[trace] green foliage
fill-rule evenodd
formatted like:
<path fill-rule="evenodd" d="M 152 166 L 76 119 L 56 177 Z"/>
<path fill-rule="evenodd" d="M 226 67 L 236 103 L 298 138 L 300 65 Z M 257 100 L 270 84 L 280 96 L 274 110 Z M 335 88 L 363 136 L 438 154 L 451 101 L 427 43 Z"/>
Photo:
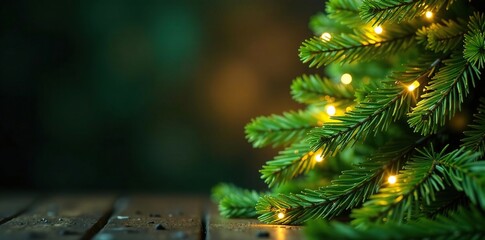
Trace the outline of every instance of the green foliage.
<path fill-rule="evenodd" d="M 212 190 L 212 198 L 214 201 L 219 203 L 219 211 L 221 216 L 229 218 L 251 218 L 257 216 L 256 211 L 254 207 L 260 197 L 260 194 L 253 190 L 250 190 L 239 188 L 231 184 L 226 184 L 222 183 L 215 186 Z"/>
<path fill-rule="evenodd" d="M 262 175 L 261 177 L 268 185 L 270 187 L 280 184 L 292 179 L 301 174 L 306 173 L 310 170 L 315 166 L 315 161 L 313 161 L 313 157 L 317 156 L 314 152 L 310 150 L 310 146 L 304 142 L 297 142 L 292 145 L 284 150 L 279 152 L 279 155 L 272 160 L 267 162 L 260 171 Z"/>
<path fill-rule="evenodd" d="M 310 29 L 312 30 L 315 35 L 320 36 L 322 33 L 327 32 L 339 32 L 339 33 L 343 32 L 350 33 L 351 29 L 347 26 L 341 24 L 331 19 L 326 15 L 322 13 L 319 13 L 311 17 L 309 24 Z"/>
<path fill-rule="evenodd" d="M 432 220 L 424 218 L 418 220 L 404 225 L 396 223 L 389 223 L 384 225 L 380 224 L 371 224 L 367 229 L 356 229 L 349 225 L 337 222 L 324 222 L 322 221 L 314 222 L 306 228 L 307 236 L 311 239 L 380 239 L 473 239 L 481 239 L 485 238 L 485 228 L 482 227 L 485 220 L 485 214 L 480 210 L 474 207 L 469 208 L 462 208 L 455 212 L 449 216 L 439 216 Z"/>
<path fill-rule="evenodd" d="M 328 17 L 343 25 L 354 27 L 358 26 L 363 25 L 363 23 L 359 16 L 359 9 L 362 3 L 362 0 L 329 0 L 326 6 L 326 10 Z"/>
<path fill-rule="evenodd" d="M 485 152 L 485 98 L 480 98 L 480 104 L 478 108 L 478 112 L 474 115 L 475 119 L 473 120 L 473 124 L 469 125 L 469 130 L 464 132 L 465 138 L 462 139 L 462 146 L 469 149 L 473 151 L 478 151 L 482 156 Z"/>
<path fill-rule="evenodd" d="M 413 94 L 409 92 L 405 86 L 415 81 L 423 81 L 433 73 L 435 67 L 434 62 L 429 59 L 423 59 L 420 65 L 410 65 L 405 71 L 397 73 L 384 83 L 381 88 L 368 94 L 365 100 L 361 102 L 351 111 L 344 116 L 333 117 L 333 119 L 338 121 L 326 122 L 322 128 L 318 128 L 311 131 L 308 140 L 314 150 L 321 149 L 323 155 L 334 155 L 359 138 L 365 138 L 368 134 L 386 130 L 392 122 L 397 120 L 406 114 L 410 107 L 413 100 Z"/>
<path fill-rule="evenodd" d="M 408 114 L 409 117 L 408 122 L 415 132 L 419 132 L 424 135 L 435 133 L 445 124 L 446 120 L 451 118 L 457 110 L 461 110 L 461 105 L 468 94 L 470 88 L 475 86 L 475 81 L 480 78 L 480 71 L 473 65 L 467 62 L 460 53 L 455 53 L 449 59 L 443 60 L 444 66 L 439 69 L 437 73 L 426 87 L 426 93 L 421 96 L 422 98 L 412 112 Z"/>
<path fill-rule="evenodd" d="M 458 208 L 464 206 L 468 206 L 470 202 L 467 196 L 462 192 L 460 192 L 452 188 L 448 188 L 443 191 L 438 192 L 436 195 L 436 200 L 429 205 L 421 205 L 420 213 L 417 214 L 418 219 L 420 217 L 429 218 L 433 219 L 440 215 L 444 215 L 447 216 L 451 213 L 455 212 Z"/>
<path fill-rule="evenodd" d="M 386 79 L 388 75 L 392 72 L 391 68 L 394 64 L 389 63 L 387 60 L 364 62 L 353 62 L 355 63 L 340 65 L 342 64 L 330 64 L 326 66 L 324 70 L 326 75 L 331 79 L 340 80 L 343 74 L 347 73 L 352 76 L 352 85 L 356 92 L 358 91 L 369 92 L 369 91 L 362 88 L 367 88 L 371 85 L 379 86 L 382 83 L 379 81 Z M 400 71 L 395 69 L 394 69 L 394 71 Z M 361 100 L 358 100 L 359 103 Z"/>
<path fill-rule="evenodd" d="M 478 158 L 479 154 L 458 149 L 445 155 L 445 148 L 440 152 L 436 152 L 432 146 L 430 149 L 418 150 L 420 154 L 413 157 L 411 161 L 407 164 L 397 177 L 397 182 L 380 189 L 379 193 L 372 196 L 369 201 L 365 202 L 362 208 L 353 210 L 351 217 L 355 218 L 352 222 L 354 225 L 362 227 L 372 222 L 382 223 L 383 222 L 397 222 L 399 223 L 412 220 L 418 210 L 420 204 L 424 204 L 429 205 L 436 200 L 435 196 L 438 191 L 445 189 L 446 183 L 451 182 L 458 191 L 464 191 L 471 201 L 475 203 L 483 204 L 485 201 L 484 180 L 476 181 L 477 173 L 485 167 L 485 162 L 473 162 Z"/>
<path fill-rule="evenodd" d="M 375 59 L 384 58 L 395 53 L 404 51 L 415 44 L 415 34 L 416 28 L 412 25 L 408 25 L 398 28 L 390 28 L 379 35 L 375 34 L 372 29 L 366 28 L 354 31 L 354 33 L 333 34 L 330 40 L 325 40 L 319 37 L 314 37 L 305 41 L 299 51 L 299 55 L 302 62 L 309 63 L 310 67 L 314 66 L 319 67 L 333 63 L 347 63 L 363 61 L 367 61 Z"/>
<path fill-rule="evenodd" d="M 464 48 L 464 56 L 466 60 L 474 65 L 479 68 L 483 68 L 485 60 L 485 15 L 482 13 L 474 13 L 474 15 L 470 17 L 470 21 L 468 25 L 469 32 L 467 32 L 465 36 Z"/>
<path fill-rule="evenodd" d="M 303 75 L 294 80 L 291 86 L 291 93 L 294 100 L 301 103 L 309 104 L 325 102 L 342 101 L 353 101 L 354 97 L 354 91 L 351 85 L 336 84 L 330 80 L 326 78 L 322 78 L 317 75 Z"/>
<path fill-rule="evenodd" d="M 482 226 L 485 219 L 485 160 L 478 159 L 485 154 L 485 99 L 481 99 L 472 124 L 467 123 L 476 102 L 485 89 L 485 85 L 479 82 L 485 63 L 485 16 L 477 2 L 445 0 L 328 0 L 324 13 L 313 16 L 310 25 L 317 36 L 304 41 L 299 50 L 300 60 L 312 67 L 326 66 L 325 72 L 329 78 L 318 75 L 304 75 L 295 79 L 291 87 L 291 93 L 295 101 L 308 105 L 304 110 L 257 118 L 246 127 L 247 138 L 255 147 L 289 145 L 272 160 L 268 161 L 260 171 L 262 179 L 273 191 L 251 200 L 262 222 L 278 224 L 302 224 L 315 219 L 338 219 L 351 222 L 351 226 L 334 222 L 310 226 L 311 236 L 318 239 L 430 239 L 485 238 Z M 348 86 L 338 82 L 344 74 L 352 74 L 352 81 Z M 336 116 L 325 112 L 329 104 L 339 109 Z M 418 141 L 412 140 L 411 130 L 424 136 Z M 389 175 L 396 175 L 397 183 L 386 181 Z M 364 153 L 355 154 L 361 146 L 369 147 Z M 435 18 L 425 18 L 426 11 L 431 11 Z M 373 26 L 382 26 L 383 32 L 374 31 Z M 447 145 L 449 149 L 434 147 Z M 460 137 L 463 144 L 456 143 Z"/>
<path fill-rule="evenodd" d="M 467 34 L 465 37 L 465 45 L 464 56 L 467 60 L 467 61 L 471 63 L 479 68 L 483 68 L 485 60 L 485 34 L 483 33 L 476 33 L 474 34 Z"/>
<path fill-rule="evenodd" d="M 403 164 L 414 150 L 414 145 L 409 145 L 409 140 L 400 142 L 388 144 L 383 147 L 368 160 L 358 165 L 353 169 L 342 172 L 338 179 L 332 181 L 330 185 L 316 190 L 305 190 L 298 194 L 288 194 L 266 195 L 261 198 L 256 207 L 257 210 L 260 215 L 259 220 L 266 223 L 291 224 L 300 224 L 312 219 L 324 218 L 329 219 L 334 217 L 340 214 L 344 211 L 352 208 L 365 201 L 368 197 L 377 192 L 386 176 L 390 174 L 396 174 Z M 278 213 L 284 213 L 285 217 L 281 219 L 277 217 Z"/>
<path fill-rule="evenodd" d="M 458 149 L 444 156 L 440 160 L 438 157 L 434 158 L 436 169 L 447 182 L 454 186 L 456 190 L 464 192 L 473 204 L 480 206 L 483 209 L 485 209 L 485 177 L 483 173 L 485 172 L 485 161 L 476 161 L 481 154 L 477 152 L 465 151 L 461 149 Z"/>
<path fill-rule="evenodd" d="M 441 23 L 434 23 L 427 27 L 424 27 L 417 32 L 417 36 L 418 42 L 424 45 L 426 49 L 431 50 L 435 52 L 448 52 L 454 49 L 461 44 L 462 44 L 464 35 L 466 30 L 466 22 L 462 20 L 455 21 L 453 20 L 445 20 Z"/>
<path fill-rule="evenodd" d="M 248 141 L 252 143 L 254 147 L 264 147 L 271 144 L 273 147 L 290 144 L 301 139 L 306 136 L 307 132 L 311 129 L 317 126 L 318 120 L 315 115 L 308 111 L 298 111 L 296 112 L 286 112 L 281 115 L 272 115 L 268 117 L 260 117 L 253 119 L 251 123 L 246 126 L 245 130 Z"/>
<path fill-rule="evenodd" d="M 374 25 L 380 25 L 389 22 L 399 22 L 411 20 L 416 17 L 424 15 L 427 11 L 436 12 L 444 6 L 448 6 L 455 0 L 364 0 L 361 8 L 360 15 L 363 20 L 369 22 L 373 22 Z"/>
<path fill-rule="evenodd" d="M 281 115 L 275 115 L 259 117 L 251 121 L 245 128 L 246 136 L 249 142 L 256 148 L 272 145 L 273 147 L 286 146 L 303 139 L 309 131 L 323 122 L 318 117 L 326 103 L 333 103 L 333 105 L 341 105 L 346 106 L 352 103 L 354 91 L 351 85 L 337 85 L 328 79 L 315 75 L 304 75 L 295 79 L 291 87 L 291 92 L 293 97 L 296 101 L 308 104 L 313 104 L 315 105 L 304 111 L 296 111 L 286 112 Z"/>

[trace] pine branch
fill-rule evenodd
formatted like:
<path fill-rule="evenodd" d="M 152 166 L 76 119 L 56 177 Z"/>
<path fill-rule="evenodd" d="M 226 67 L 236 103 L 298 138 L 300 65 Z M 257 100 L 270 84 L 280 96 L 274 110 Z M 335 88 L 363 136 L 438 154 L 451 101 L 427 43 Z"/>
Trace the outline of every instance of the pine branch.
<path fill-rule="evenodd" d="M 324 123 L 323 127 L 312 130 L 306 140 L 312 145 L 312 149 L 322 149 L 322 154 L 325 155 L 329 154 L 334 155 L 356 140 L 361 138 L 365 138 L 371 132 L 385 131 L 391 123 L 405 115 L 410 107 L 413 100 L 413 95 L 408 90 L 406 85 L 415 81 L 420 82 L 426 81 L 433 73 L 437 63 L 427 58 L 422 60 L 416 65 L 409 65 L 404 72 L 395 73 L 391 80 L 386 81 L 381 88 L 376 91 L 371 92 L 364 101 L 360 102 L 352 111 L 348 112 L 345 116 L 333 117 L 330 119 L 338 120 Z"/>
<path fill-rule="evenodd" d="M 300 224 L 312 219 L 330 219 L 340 214 L 344 211 L 350 209 L 363 202 L 371 195 L 377 192 L 385 176 L 397 172 L 408 158 L 414 150 L 415 144 L 409 145 L 409 138 L 401 141 L 388 144 L 379 149 L 372 157 L 363 163 L 358 165 L 352 170 L 343 171 L 337 180 L 332 181 L 331 185 L 314 190 L 306 190 L 299 194 L 279 194 L 275 196 L 267 195 L 263 196 L 259 201 L 256 207 L 258 213 L 261 214 L 259 220 L 266 223 L 291 224 Z M 284 213 L 285 218 L 279 218 L 277 213 Z M 423 140 L 416 142 L 416 144 L 420 144 Z"/>
<path fill-rule="evenodd" d="M 379 35 L 364 29 L 365 30 L 356 31 L 352 34 L 340 33 L 342 34 L 333 34 L 331 39 L 326 40 L 316 37 L 306 40 L 300 48 L 299 53 L 300 58 L 303 63 L 309 63 L 310 67 L 314 66 L 319 67 L 333 63 L 348 63 L 362 61 L 368 61 L 374 59 L 381 59 L 398 52 L 403 52 L 415 44 L 415 35 L 416 27 L 409 25 L 404 25 L 398 28 L 390 28 Z"/>
<path fill-rule="evenodd" d="M 264 181 L 270 187 L 284 183 L 289 180 L 294 178 L 299 175 L 306 173 L 310 170 L 314 168 L 315 164 L 314 158 L 319 155 L 314 152 L 310 150 L 310 146 L 304 142 L 297 142 L 292 145 L 284 150 L 279 152 L 279 155 L 272 160 L 267 162 L 260 171 L 262 175 L 261 177 Z"/>
<path fill-rule="evenodd" d="M 448 154 L 439 160 L 435 160 L 437 171 L 443 175 L 441 176 L 454 186 L 456 190 L 463 191 L 473 204 L 478 205 L 483 209 L 485 209 L 485 161 L 476 161 L 480 155 L 479 153 L 470 151 L 466 152 L 462 149 L 460 149 Z"/>
<path fill-rule="evenodd" d="M 408 21 L 416 17 L 425 14 L 426 11 L 436 12 L 444 6 L 448 7 L 455 0 L 378 0 L 380 1 L 372 0 L 364 0 L 361 8 L 360 15 L 363 20 L 367 22 L 373 22 L 374 25 L 381 25 L 387 22 L 395 22 L 399 23 L 403 21 Z"/>
<path fill-rule="evenodd" d="M 333 101 L 353 101 L 354 97 L 354 91 L 351 85 L 336 84 L 327 78 L 323 78 L 317 75 L 303 75 L 294 80 L 291 86 L 291 93 L 294 100 L 301 103 L 311 104 L 316 103 L 326 102 Z"/>
<path fill-rule="evenodd" d="M 349 33 L 353 31 L 347 26 L 341 24 L 330 18 L 322 13 L 319 13 L 311 17 L 309 25 L 310 28 L 315 35 L 320 35 L 325 32 L 332 33 Z"/>
<path fill-rule="evenodd" d="M 257 216 L 255 206 L 257 202 L 260 197 L 260 194 L 253 190 L 248 190 L 237 187 L 231 184 L 218 184 L 212 191 L 212 198 L 219 202 L 219 211 L 222 216 L 228 218 L 253 218 Z"/>
<path fill-rule="evenodd" d="M 359 14 L 359 9 L 362 3 L 362 0 L 329 0 L 326 5 L 326 10 L 328 17 L 338 22 L 343 25 L 354 27 L 360 26 L 365 23 L 360 19 Z"/>
<path fill-rule="evenodd" d="M 459 192 L 452 188 L 448 188 L 443 191 L 438 192 L 436 196 L 436 200 L 429 205 L 422 204 L 420 207 L 421 209 L 421 217 L 431 218 L 433 219 L 440 215 L 448 216 L 451 213 L 455 211 L 460 207 L 467 206 L 470 202 L 467 196 L 463 192 Z"/>
<path fill-rule="evenodd" d="M 349 225 L 337 222 L 315 222 L 306 228 L 306 232 L 309 239 L 373 239 L 377 240 L 384 239 L 473 239 L 481 239 L 485 238 L 485 228 L 482 227 L 485 220 L 485 214 L 472 206 L 471 208 L 461 208 L 449 216 L 439 216 L 433 220 L 425 218 L 405 224 L 394 223 L 382 224 L 373 224 L 365 229 L 356 229 Z"/>
<path fill-rule="evenodd" d="M 275 115 L 259 117 L 251 121 L 245 128 L 246 137 L 250 143 L 252 143 L 254 147 L 264 147 L 271 144 L 274 147 L 291 144 L 292 143 L 300 140 L 305 137 L 310 130 L 318 126 L 318 120 L 314 113 L 310 111 L 303 111 L 293 112 L 284 112 L 283 115 Z"/>
<path fill-rule="evenodd" d="M 428 152 L 425 148 L 425 152 L 421 152 L 421 156 L 413 157 L 412 160 L 398 176 L 398 181 L 394 184 L 380 189 L 379 193 L 374 195 L 364 204 L 362 208 L 353 210 L 351 216 L 355 219 L 351 222 L 355 225 L 361 227 L 373 222 L 401 222 L 405 219 L 410 219 L 413 211 L 416 211 L 418 201 L 422 199 L 429 204 L 434 198 L 435 192 L 445 188 L 443 180 L 437 177 L 433 177 L 433 172 L 435 169 L 435 162 L 429 160 L 434 158 L 434 156 L 429 157 L 428 154 L 435 154 L 434 149 Z M 444 154 L 441 151 L 440 155 Z"/>
<path fill-rule="evenodd" d="M 470 20 L 468 26 L 469 32 L 467 32 L 465 36 L 464 48 L 464 56 L 466 60 L 480 69 L 484 68 L 485 60 L 485 15 L 482 13 L 474 13 L 474 15 L 470 17 Z"/>
<path fill-rule="evenodd" d="M 466 22 L 460 19 L 458 22 L 451 20 L 445 20 L 441 23 L 434 23 L 428 27 L 424 27 L 417 32 L 417 36 L 418 42 L 424 45 L 426 49 L 431 50 L 435 52 L 448 52 L 455 49 L 458 46 L 462 44 L 464 35 L 466 31 Z"/>
<path fill-rule="evenodd" d="M 475 34 L 467 34 L 465 37 L 465 45 L 464 56 L 467 60 L 469 62 L 474 65 L 478 68 L 482 69 L 484 67 L 485 61 L 485 33 L 477 33 Z"/>
<path fill-rule="evenodd" d="M 388 81 L 372 81 L 368 84 L 364 84 L 360 86 L 361 87 L 355 89 L 355 101 L 358 103 L 363 102 L 373 93 L 386 86 L 387 82 Z M 400 80 L 396 80 L 398 84 L 400 84 Z"/>
<path fill-rule="evenodd" d="M 421 96 L 422 98 L 412 112 L 407 114 L 409 117 L 408 122 L 415 132 L 419 132 L 424 135 L 432 133 L 436 133 L 439 128 L 445 124 L 447 118 L 453 117 L 456 111 L 461 109 L 461 105 L 468 94 L 470 88 L 475 86 L 475 80 L 480 78 L 480 71 L 474 65 L 470 64 L 462 57 L 461 53 L 455 53 L 448 59 L 443 61 L 445 66 L 439 69 L 437 73 L 432 79 L 426 88 L 427 92 Z"/>
<path fill-rule="evenodd" d="M 462 139 L 462 146 L 473 151 L 477 151 L 483 156 L 485 152 L 485 98 L 481 98 L 479 108 L 478 106 L 478 111 L 474 116 L 473 124 L 469 125 L 470 130 L 464 131 L 465 138 Z"/>
<path fill-rule="evenodd" d="M 430 149 L 418 150 L 420 154 L 412 158 L 412 160 L 397 177 L 398 179 L 396 183 L 381 189 L 378 194 L 374 195 L 364 204 L 362 208 L 353 210 L 351 216 L 355 218 L 352 222 L 355 226 L 364 227 L 369 223 L 396 222 L 400 223 L 416 217 L 420 201 L 429 206 L 435 199 L 436 192 L 445 189 L 445 181 L 453 182 L 452 183 L 458 191 L 464 191 L 473 203 L 480 201 L 480 205 L 485 202 L 485 192 L 479 188 L 484 186 L 482 180 L 477 180 L 477 175 L 479 170 L 483 171 L 485 162 L 472 163 L 478 158 L 478 154 L 461 149 L 445 154 L 445 147 L 441 152 L 437 152 L 431 147 Z"/>

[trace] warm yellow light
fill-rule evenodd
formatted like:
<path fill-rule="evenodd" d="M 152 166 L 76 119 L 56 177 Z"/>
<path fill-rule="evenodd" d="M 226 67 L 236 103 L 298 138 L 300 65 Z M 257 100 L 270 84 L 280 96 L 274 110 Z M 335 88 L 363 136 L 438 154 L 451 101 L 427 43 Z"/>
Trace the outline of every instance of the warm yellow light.
<path fill-rule="evenodd" d="M 348 73 L 346 73 L 342 75 L 340 80 L 342 80 L 340 81 L 344 84 L 350 84 L 352 81 L 352 76 Z"/>
<path fill-rule="evenodd" d="M 429 11 L 428 10 L 425 14 L 425 16 L 426 18 L 431 19 L 433 16 L 433 12 Z"/>
<path fill-rule="evenodd" d="M 397 180 L 397 177 L 393 175 L 392 175 L 388 177 L 388 183 L 391 184 L 395 184 Z"/>
<path fill-rule="evenodd" d="M 419 88 L 420 84 L 418 81 L 414 81 L 412 84 L 407 87 L 409 91 L 414 91 L 418 86 Z"/>
<path fill-rule="evenodd" d="M 279 219 L 283 219 L 285 216 L 285 214 L 281 212 L 277 214 L 277 216 Z"/>
<path fill-rule="evenodd" d="M 375 33 L 377 34 L 381 34 L 383 32 L 383 28 L 380 26 L 378 26 L 374 28 Z"/>
<path fill-rule="evenodd" d="M 319 153 L 315 155 L 315 161 L 318 162 L 322 162 L 323 160 L 324 159 L 322 154 L 320 153 Z"/>
<path fill-rule="evenodd" d="M 332 37 L 330 33 L 326 32 L 325 32 L 321 34 L 320 38 L 324 41 L 329 41 Z"/>
<path fill-rule="evenodd" d="M 326 113 L 331 116 L 335 115 L 336 113 L 336 108 L 332 105 L 330 105 L 326 107 Z"/>

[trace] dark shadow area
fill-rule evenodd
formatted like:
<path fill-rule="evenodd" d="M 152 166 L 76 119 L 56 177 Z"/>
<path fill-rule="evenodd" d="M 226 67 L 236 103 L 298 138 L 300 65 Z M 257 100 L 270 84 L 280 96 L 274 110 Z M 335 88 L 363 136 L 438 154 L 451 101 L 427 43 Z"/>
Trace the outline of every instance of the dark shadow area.
<path fill-rule="evenodd" d="M 309 17 L 323 8 L 322 1 L 259 0 L 241 1 L 137 1 L 125 0 L 33 1 L 2 1 L 0 11 L 0 189 L 30 190 L 116 190 L 182 192 L 208 192 L 209 188 L 220 181 L 231 181 L 246 187 L 263 188 L 258 171 L 262 164 L 273 156 L 273 149 L 252 149 L 244 137 L 244 126 L 250 119 L 263 114 L 277 113 L 299 107 L 290 99 L 289 88 L 292 79 L 305 71 L 306 66 L 299 62 L 297 51 L 302 41 L 312 35 L 307 26 Z"/>

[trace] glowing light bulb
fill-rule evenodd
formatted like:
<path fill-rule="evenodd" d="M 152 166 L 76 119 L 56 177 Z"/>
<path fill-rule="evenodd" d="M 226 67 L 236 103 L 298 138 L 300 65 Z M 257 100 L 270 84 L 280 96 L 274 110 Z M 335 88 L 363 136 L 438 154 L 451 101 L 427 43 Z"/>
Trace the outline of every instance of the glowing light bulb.
<path fill-rule="evenodd" d="M 328 107 L 327 105 L 326 112 L 327 114 L 331 116 L 335 115 L 336 113 L 336 109 L 333 105 L 329 105 Z"/>
<path fill-rule="evenodd" d="M 323 33 L 322 33 L 320 37 L 323 41 L 327 41 L 331 40 L 332 37 L 330 33 L 326 32 L 325 32 Z"/>
<path fill-rule="evenodd" d="M 340 80 L 342 80 L 340 81 L 344 84 L 350 84 L 352 81 L 352 76 L 348 73 L 346 73 L 342 75 Z"/>
<path fill-rule="evenodd" d="M 407 87 L 410 92 L 415 90 L 416 88 L 420 86 L 420 83 L 418 81 L 414 81 L 412 84 Z"/>
<path fill-rule="evenodd" d="M 383 28 L 380 26 L 378 26 L 374 28 L 374 32 L 377 34 L 381 34 L 383 32 Z"/>
<path fill-rule="evenodd" d="M 395 184 L 397 180 L 397 177 L 393 175 L 392 175 L 388 177 L 388 183 L 391 184 Z"/>
<path fill-rule="evenodd" d="M 431 19 L 433 16 L 433 12 L 429 11 L 428 10 L 425 14 L 425 16 L 426 18 Z"/>
<path fill-rule="evenodd" d="M 277 216 L 279 219 L 283 219 L 285 216 L 285 214 L 281 212 L 277 214 Z"/>
<path fill-rule="evenodd" d="M 316 154 L 315 157 L 315 161 L 318 162 L 322 162 L 323 160 L 324 159 L 322 154 L 320 153 L 321 154 Z"/>

